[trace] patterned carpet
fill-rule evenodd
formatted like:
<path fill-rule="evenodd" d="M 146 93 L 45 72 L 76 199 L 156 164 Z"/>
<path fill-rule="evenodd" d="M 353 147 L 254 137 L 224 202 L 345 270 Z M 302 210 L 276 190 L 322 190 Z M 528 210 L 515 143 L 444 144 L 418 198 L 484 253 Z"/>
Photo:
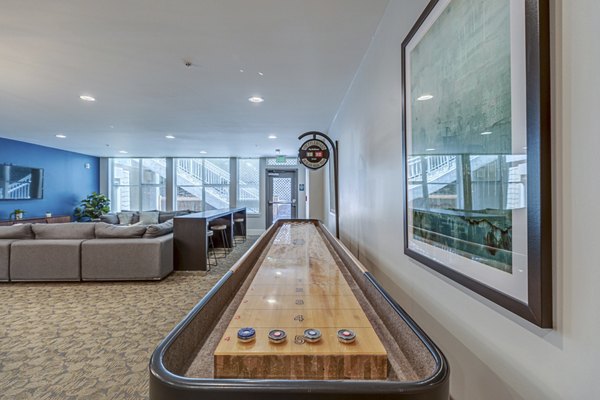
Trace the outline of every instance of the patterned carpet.
<path fill-rule="evenodd" d="M 148 362 L 153 349 L 249 247 L 257 238 L 249 238 L 246 243 L 239 245 L 206 276 L 193 272 L 175 272 L 161 282 L 81 283 L 30 283 L 0 284 L 0 399 L 68 400 L 73 399 L 148 399 Z"/>

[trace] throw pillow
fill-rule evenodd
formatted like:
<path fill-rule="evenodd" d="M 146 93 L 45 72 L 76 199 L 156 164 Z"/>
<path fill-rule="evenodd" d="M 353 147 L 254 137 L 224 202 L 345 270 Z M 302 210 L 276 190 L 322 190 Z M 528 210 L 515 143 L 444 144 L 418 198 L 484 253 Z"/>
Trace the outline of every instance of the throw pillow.
<path fill-rule="evenodd" d="M 146 227 L 141 225 L 133 226 L 128 226 L 112 225 L 100 222 L 96 224 L 95 229 L 95 234 L 96 238 L 141 238 L 146 231 Z"/>
<path fill-rule="evenodd" d="M 100 216 L 100 221 L 103 222 L 110 224 L 114 224 L 115 225 L 119 224 L 119 219 L 117 215 L 115 214 L 104 214 Z"/>
<path fill-rule="evenodd" d="M 159 224 L 159 212 L 149 211 L 143 211 L 139 213 L 139 220 L 140 224 L 145 225 Z"/>
<path fill-rule="evenodd" d="M 33 239 L 34 237 L 31 226 L 31 224 L 18 224 L 20 225 L 4 226 L 0 226 L 0 239 Z"/>
<path fill-rule="evenodd" d="M 133 212 L 133 215 L 131 220 L 131 224 L 134 224 L 139 222 L 139 212 Z"/>
<path fill-rule="evenodd" d="M 173 232 L 173 221 L 172 219 L 160 224 L 155 224 L 147 226 L 146 232 L 143 237 L 146 238 L 153 238 L 165 235 Z"/>
<path fill-rule="evenodd" d="M 120 225 L 128 225 L 132 223 L 133 221 L 134 212 L 118 212 L 117 214 L 118 220 Z"/>
<path fill-rule="evenodd" d="M 177 214 L 173 211 L 171 212 L 160 212 L 159 215 L 159 223 L 163 223 L 173 218 Z"/>

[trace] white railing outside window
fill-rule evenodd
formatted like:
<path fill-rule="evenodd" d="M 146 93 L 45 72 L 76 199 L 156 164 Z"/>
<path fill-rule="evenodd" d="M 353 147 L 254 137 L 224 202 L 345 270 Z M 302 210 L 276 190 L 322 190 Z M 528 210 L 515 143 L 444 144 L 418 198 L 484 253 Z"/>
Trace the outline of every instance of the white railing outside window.
<path fill-rule="evenodd" d="M 230 191 L 235 190 L 237 206 L 247 206 L 247 214 L 259 214 L 261 197 L 260 188 L 260 158 L 239 158 L 237 165 L 237 181 L 231 182 L 230 158 L 114 158 L 109 160 L 109 174 L 111 181 L 109 185 L 109 194 L 111 201 L 111 211 L 116 212 L 127 210 L 135 211 L 146 210 L 166 210 L 170 209 L 200 211 L 230 207 Z M 174 193 L 167 195 L 167 187 L 172 187 Z M 172 171 L 171 176 L 167 176 L 167 170 Z"/>
<path fill-rule="evenodd" d="M 131 210 L 135 211 L 144 210 L 166 210 L 166 163 L 165 159 L 136 158 L 116 158 L 110 160 L 111 176 L 112 178 L 110 196 L 111 202 L 111 211 L 116 212 L 126 210 Z"/>
<path fill-rule="evenodd" d="M 177 197 L 175 202 L 177 210 L 188 209 L 195 211 L 202 211 L 229 207 L 229 189 L 230 183 L 229 158 L 220 159 L 214 158 L 187 158 L 185 159 L 175 159 L 174 163 L 176 172 L 175 183 L 177 188 L 176 195 Z"/>
<path fill-rule="evenodd" d="M 245 206 L 247 210 L 247 214 L 260 214 L 260 159 L 240 158 L 237 164 L 238 169 L 237 202 L 237 206 Z"/>

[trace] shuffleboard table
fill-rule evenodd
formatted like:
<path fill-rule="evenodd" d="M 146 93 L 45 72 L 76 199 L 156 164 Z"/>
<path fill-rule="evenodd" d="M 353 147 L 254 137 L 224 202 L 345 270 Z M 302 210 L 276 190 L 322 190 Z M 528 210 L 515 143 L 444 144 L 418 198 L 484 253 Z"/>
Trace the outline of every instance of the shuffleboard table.
<path fill-rule="evenodd" d="M 280 220 L 267 230 L 251 248 L 158 346 L 150 360 L 150 400 L 233 399 L 397 399 L 448 400 L 449 369 L 446 359 L 433 342 L 386 292 L 352 254 L 316 220 Z"/>

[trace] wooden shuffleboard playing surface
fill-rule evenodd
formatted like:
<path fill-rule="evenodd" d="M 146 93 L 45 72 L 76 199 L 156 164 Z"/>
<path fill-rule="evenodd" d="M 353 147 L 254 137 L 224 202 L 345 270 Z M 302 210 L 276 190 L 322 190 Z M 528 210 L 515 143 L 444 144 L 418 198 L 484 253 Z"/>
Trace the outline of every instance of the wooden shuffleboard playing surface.
<path fill-rule="evenodd" d="M 215 378 L 292 379 L 387 379 L 387 353 L 316 227 L 311 223 L 286 223 L 280 227 L 249 288 L 228 326 L 214 353 Z M 237 334 L 240 328 L 251 327 L 256 331 L 256 340 L 246 343 L 238 341 Z M 267 332 L 279 328 L 287 333 L 287 340 L 282 343 L 270 343 Z M 337 336 L 339 329 L 347 329 L 356 333 L 356 340 L 351 344 L 340 343 Z M 305 329 L 318 329 L 322 335 L 321 340 L 315 343 L 308 343 L 303 336 Z"/>

